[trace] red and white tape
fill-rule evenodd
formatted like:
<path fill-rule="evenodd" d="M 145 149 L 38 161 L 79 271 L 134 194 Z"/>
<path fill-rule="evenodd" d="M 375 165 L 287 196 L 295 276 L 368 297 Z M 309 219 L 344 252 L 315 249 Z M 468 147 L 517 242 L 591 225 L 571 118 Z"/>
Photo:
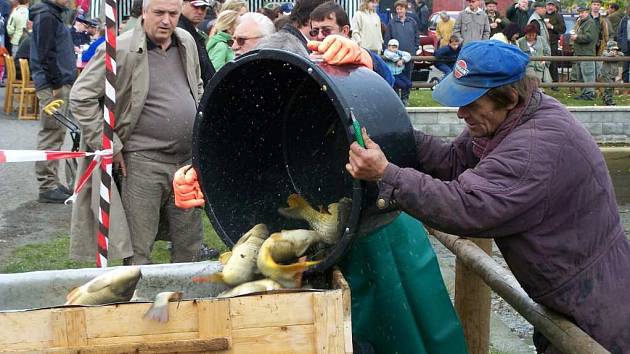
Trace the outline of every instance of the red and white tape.
<path fill-rule="evenodd" d="M 44 161 L 57 160 L 62 159 L 77 158 L 95 155 L 103 155 L 106 153 L 101 151 L 93 152 L 83 152 L 61 151 L 50 151 L 28 150 L 0 150 L 0 163 L 17 162 Z"/>

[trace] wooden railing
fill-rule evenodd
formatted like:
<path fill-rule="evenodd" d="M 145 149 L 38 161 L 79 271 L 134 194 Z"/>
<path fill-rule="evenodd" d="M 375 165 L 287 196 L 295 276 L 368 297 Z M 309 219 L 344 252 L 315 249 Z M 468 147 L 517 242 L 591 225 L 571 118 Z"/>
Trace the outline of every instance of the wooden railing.
<path fill-rule="evenodd" d="M 518 312 L 539 331 L 560 351 L 564 353 L 587 354 L 611 354 L 581 329 L 561 315 L 533 301 L 520 286 L 512 274 L 494 261 L 490 255 L 492 248 L 492 239 L 468 239 L 431 229 L 428 231 L 446 247 L 456 255 L 455 307 L 462 323 L 470 354 L 487 354 L 489 349 L 490 289 L 500 296 Z"/>

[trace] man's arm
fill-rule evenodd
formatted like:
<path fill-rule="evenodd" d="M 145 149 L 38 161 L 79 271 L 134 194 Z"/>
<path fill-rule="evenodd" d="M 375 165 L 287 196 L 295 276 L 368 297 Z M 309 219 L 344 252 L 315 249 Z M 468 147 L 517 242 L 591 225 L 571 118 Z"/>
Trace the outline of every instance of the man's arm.
<path fill-rule="evenodd" d="M 482 39 L 489 39 L 490 37 L 490 27 L 489 22 L 487 17 L 486 15 L 486 20 L 484 21 L 484 25 L 482 33 Z"/>
<path fill-rule="evenodd" d="M 583 44 L 589 43 L 598 39 L 598 33 L 596 33 L 596 30 L 593 21 L 588 21 L 583 25 L 582 29 L 582 33 L 576 36 L 575 41 L 575 42 Z"/>
<path fill-rule="evenodd" d="M 105 89 L 105 62 L 104 64 L 105 44 L 98 47 L 95 55 L 89 62 L 73 86 L 70 93 L 70 109 L 73 116 L 77 121 L 81 127 L 82 137 L 88 146 L 93 150 L 98 150 L 102 148 L 103 108 L 102 108 Z M 113 135 L 114 145 L 114 154 L 119 153 L 122 149 L 123 145 L 115 130 Z"/>
<path fill-rule="evenodd" d="M 45 73 L 47 82 L 51 84 L 52 89 L 57 89 L 61 87 L 61 73 L 54 55 L 50 55 L 51 51 L 54 51 L 56 42 L 55 37 L 57 27 L 60 23 L 53 17 L 44 13 L 40 19 L 37 26 L 32 30 L 37 32 L 35 39 L 37 40 L 32 42 L 35 46 L 42 65 L 42 69 Z"/>
<path fill-rule="evenodd" d="M 461 12 L 455 23 L 453 30 L 453 35 L 457 35 L 461 38 L 463 38 L 462 34 L 461 33 Z"/>

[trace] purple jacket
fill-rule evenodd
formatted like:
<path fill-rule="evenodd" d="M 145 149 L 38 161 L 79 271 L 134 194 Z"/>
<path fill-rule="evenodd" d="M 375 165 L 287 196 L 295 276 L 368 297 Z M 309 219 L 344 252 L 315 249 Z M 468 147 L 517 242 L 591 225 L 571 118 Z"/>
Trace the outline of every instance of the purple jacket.
<path fill-rule="evenodd" d="M 508 265 L 526 292 L 536 301 L 564 314 L 613 353 L 630 353 L 630 303 L 627 299 L 630 294 L 630 243 L 624 235 L 610 177 L 603 157 L 590 133 L 557 100 L 536 91 L 527 102 L 516 107 L 490 140 L 473 139 L 466 130 L 450 144 L 416 131 L 417 153 L 422 172 L 389 164 L 379 185 L 380 197 L 396 202 L 404 210 L 427 224 L 444 231 L 464 236 L 493 237 Z"/>

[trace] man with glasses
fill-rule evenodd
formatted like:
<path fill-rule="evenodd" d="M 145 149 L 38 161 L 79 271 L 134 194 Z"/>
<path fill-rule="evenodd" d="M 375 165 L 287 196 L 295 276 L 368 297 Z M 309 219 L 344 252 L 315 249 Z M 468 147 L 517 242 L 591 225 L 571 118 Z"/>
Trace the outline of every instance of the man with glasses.
<path fill-rule="evenodd" d="M 201 76 L 204 86 L 212 77 L 216 71 L 209 58 L 205 46 L 207 39 L 207 35 L 197 29 L 197 25 L 203 21 L 210 5 L 207 0 L 188 0 L 183 1 L 182 10 L 177 27 L 184 29 L 191 34 L 195 41 L 197 49 L 201 71 Z"/>
<path fill-rule="evenodd" d="M 239 19 L 238 25 L 236 27 L 234 33 L 231 47 L 234 52 L 235 56 L 239 56 L 254 49 L 262 39 L 274 33 L 275 31 L 275 27 L 272 21 L 264 15 L 259 13 L 248 12 L 242 15 Z"/>

